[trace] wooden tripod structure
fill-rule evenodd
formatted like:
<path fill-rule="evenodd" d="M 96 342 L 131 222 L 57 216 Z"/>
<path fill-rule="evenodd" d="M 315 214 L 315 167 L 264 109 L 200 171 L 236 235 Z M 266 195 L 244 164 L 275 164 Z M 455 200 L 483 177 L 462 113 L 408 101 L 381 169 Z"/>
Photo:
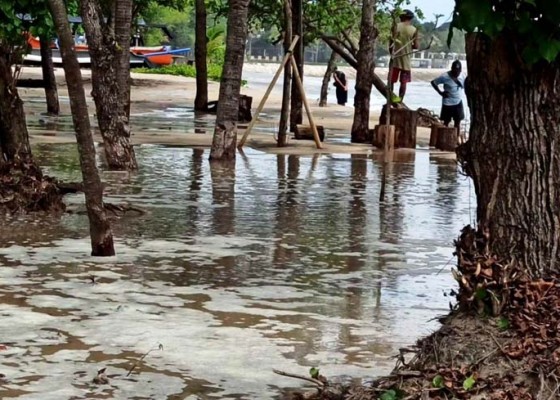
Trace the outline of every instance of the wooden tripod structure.
<path fill-rule="evenodd" d="M 281 73 L 287 63 L 291 62 L 292 67 L 297 86 L 301 94 L 303 102 L 316 146 L 319 149 L 323 149 L 319 136 L 317 128 L 310 110 L 309 104 L 306 97 L 302 81 L 295 61 L 293 57 L 293 51 L 300 37 L 296 35 L 293 40 L 280 65 L 277 71 L 268 87 L 266 92 L 258 106 L 254 116 L 251 121 L 238 144 L 238 148 L 242 148 L 244 145 L 250 133 L 257 121 L 258 116 L 262 111 L 267 100 Z"/>

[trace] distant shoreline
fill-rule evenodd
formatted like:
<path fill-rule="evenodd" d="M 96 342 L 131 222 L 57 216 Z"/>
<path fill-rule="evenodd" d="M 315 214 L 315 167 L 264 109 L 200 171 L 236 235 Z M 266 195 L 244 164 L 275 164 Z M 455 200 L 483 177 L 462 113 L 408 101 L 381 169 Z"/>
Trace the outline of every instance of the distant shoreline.
<path fill-rule="evenodd" d="M 244 62 L 244 73 L 251 72 L 270 73 L 272 76 L 278 69 L 281 63 L 273 62 L 252 62 Z M 413 80 L 424 81 L 430 81 L 444 73 L 448 69 L 424 68 L 412 68 L 412 74 Z M 304 74 L 307 76 L 312 76 L 319 77 L 324 76 L 327 66 L 326 64 L 322 65 L 313 64 L 313 65 L 308 64 L 304 66 Z M 345 66 L 338 66 L 338 69 L 344 72 L 348 78 L 355 79 L 356 75 L 356 70 L 352 67 L 344 65 Z M 384 67 L 374 69 L 376 74 L 384 80 L 386 80 L 388 69 Z"/>

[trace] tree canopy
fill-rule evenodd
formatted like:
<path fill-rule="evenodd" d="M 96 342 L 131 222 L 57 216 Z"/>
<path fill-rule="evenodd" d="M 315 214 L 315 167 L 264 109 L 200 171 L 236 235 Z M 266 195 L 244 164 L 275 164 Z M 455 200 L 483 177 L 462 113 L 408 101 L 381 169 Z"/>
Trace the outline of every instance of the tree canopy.
<path fill-rule="evenodd" d="M 540 60 L 551 62 L 557 59 L 560 53 L 560 2 L 545 0 L 456 0 L 452 26 L 468 32 L 479 32 L 493 37 L 501 33 L 506 33 L 515 41 L 522 57 L 527 63 L 534 63 Z M 453 34 L 450 30 L 450 40 Z"/>

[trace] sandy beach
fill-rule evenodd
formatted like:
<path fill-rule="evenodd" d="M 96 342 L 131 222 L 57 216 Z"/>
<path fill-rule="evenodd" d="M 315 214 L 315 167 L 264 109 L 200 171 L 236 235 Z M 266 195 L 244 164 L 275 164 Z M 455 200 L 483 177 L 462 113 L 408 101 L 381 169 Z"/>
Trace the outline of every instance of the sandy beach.
<path fill-rule="evenodd" d="M 309 99 L 311 113 L 316 124 L 324 126 L 326 138 L 322 149 L 316 149 L 314 142 L 294 140 L 291 133 L 286 148 L 276 148 L 275 134 L 271 133 L 277 123 L 274 117 L 280 114 L 281 102 L 280 91 L 275 88 L 267 100 L 263 109 L 263 115 L 267 116 L 266 120 L 259 119 L 247 141 L 246 146 L 272 153 L 306 154 L 321 153 L 374 153 L 378 150 L 368 144 L 350 144 L 348 140 L 353 120 L 353 108 L 330 103 L 325 107 L 318 107 L 316 100 Z M 134 127 L 134 116 L 150 112 L 155 108 L 164 109 L 168 107 L 193 107 L 196 90 L 196 83 L 194 78 L 167 75 L 145 74 L 132 72 L 133 85 L 131 92 L 131 122 Z M 134 144 L 155 144 L 210 147 L 212 140 L 212 131 L 207 127 L 204 135 L 194 129 L 177 131 L 174 126 L 165 131 L 149 132 L 133 128 L 132 139 Z M 44 129 L 30 128 L 31 142 L 66 143 L 75 141 L 72 136 L 62 136 Z M 61 100 L 61 114 L 70 115 L 68 97 L 63 70 L 58 67 L 55 71 Z M 250 85 L 250 80 L 248 85 L 241 90 L 242 94 L 253 97 L 253 116 L 265 93 L 266 87 Z M 249 75 L 253 72 L 270 73 L 271 77 L 278 68 L 278 64 L 251 63 L 244 66 L 245 73 Z M 82 70 L 90 114 L 94 116 L 95 108 L 91 94 L 91 70 Z M 24 102 L 43 96 L 43 88 L 20 88 L 19 92 Z M 25 67 L 22 72 L 21 79 L 41 79 L 41 68 Z M 441 73 L 441 70 L 414 70 L 415 79 L 429 80 Z M 418 128 L 417 145 L 426 148 L 429 140 L 429 128 Z M 323 76 L 326 66 L 305 66 L 306 76 Z M 209 100 L 218 100 L 219 82 L 209 82 Z M 370 113 L 370 129 L 378 123 L 380 110 L 374 109 Z M 351 77 L 355 75 L 355 71 L 349 67 L 341 67 Z M 382 76 L 386 75 L 386 69 L 379 68 L 376 72 Z M 309 124 L 307 116 L 304 111 L 304 124 Z M 101 141 L 98 132 L 95 139 Z M 239 129 L 240 136 L 245 129 Z M 410 152 L 403 149 L 398 152 Z"/>

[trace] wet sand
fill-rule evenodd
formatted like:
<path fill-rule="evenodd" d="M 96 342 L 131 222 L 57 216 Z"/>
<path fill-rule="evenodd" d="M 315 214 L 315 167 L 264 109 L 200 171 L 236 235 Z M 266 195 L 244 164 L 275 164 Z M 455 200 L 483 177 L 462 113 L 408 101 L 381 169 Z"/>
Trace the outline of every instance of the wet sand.
<path fill-rule="evenodd" d="M 353 117 L 353 108 L 330 103 L 325 107 L 319 107 L 315 101 L 310 101 L 310 107 L 315 123 L 324 126 L 327 136 L 321 150 L 317 150 L 313 141 L 296 141 L 290 133 L 287 148 L 276 148 L 275 132 L 281 107 L 281 96 L 276 88 L 268 98 L 261 117 L 251 133 L 246 145 L 264 152 L 288 154 L 337 153 L 373 153 L 378 150 L 368 144 L 350 144 L 349 140 Z M 131 121 L 134 125 L 134 116 L 169 107 L 193 107 L 196 90 L 195 79 L 178 76 L 132 73 L 133 84 L 131 92 Z M 196 132 L 194 128 L 185 132 L 184 128 L 178 131 L 179 126 L 174 126 L 165 131 L 151 132 L 133 128 L 132 139 L 134 144 L 154 144 L 211 147 L 212 133 L 208 128 L 203 135 Z M 73 142 L 74 138 L 70 136 L 60 136 L 46 130 L 30 128 L 30 135 L 32 143 L 64 143 Z M 69 104 L 63 70 L 57 67 L 56 72 L 61 100 L 61 114 L 70 114 Z M 241 89 L 241 93 L 253 97 L 253 116 L 267 88 L 250 85 Z M 91 94 L 91 70 L 82 70 L 89 107 L 90 115 L 94 116 L 95 108 Z M 277 68 L 277 64 L 246 64 L 244 72 L 270 72 L 271 76 Z M 19 88 L 20 94 L 24 101 L 28 102 L 32 99 L 39 99 L 43 96 L 43 89 L 35 88 Z M 429 139 L 429 128 L 418 128 L 417 143 L 419 147 L 427 147 Z M 25 67 L 21 78 L 41 79 L 40 68 Z M 415 75 L 419 78 L 427 80 L 441 73 L 441 70 L 414 70 Z M 209 100 L 218 100 L 219 82 L 208 82 Z M 306 66 L 306 73 L 310 76 L 321 76 L 326 66 Z M 370 127 L 373 128 L 378 122 L 380 110 L 372 110 L 370 114 Z M 378 73 L 382 76 L 386 75 L 386 70 L 379 68 Z M 354 71 L 349 67 L 347 72 L 350 78 Z M 304 110 L 304 125 L 309 123 Z M 102 141 L 98 133 L 94 136 L 97 141 Z M 245 129 L 239 129 L 240 136 Z M 397 150 L 403 153 L 410 150 Z"/>

